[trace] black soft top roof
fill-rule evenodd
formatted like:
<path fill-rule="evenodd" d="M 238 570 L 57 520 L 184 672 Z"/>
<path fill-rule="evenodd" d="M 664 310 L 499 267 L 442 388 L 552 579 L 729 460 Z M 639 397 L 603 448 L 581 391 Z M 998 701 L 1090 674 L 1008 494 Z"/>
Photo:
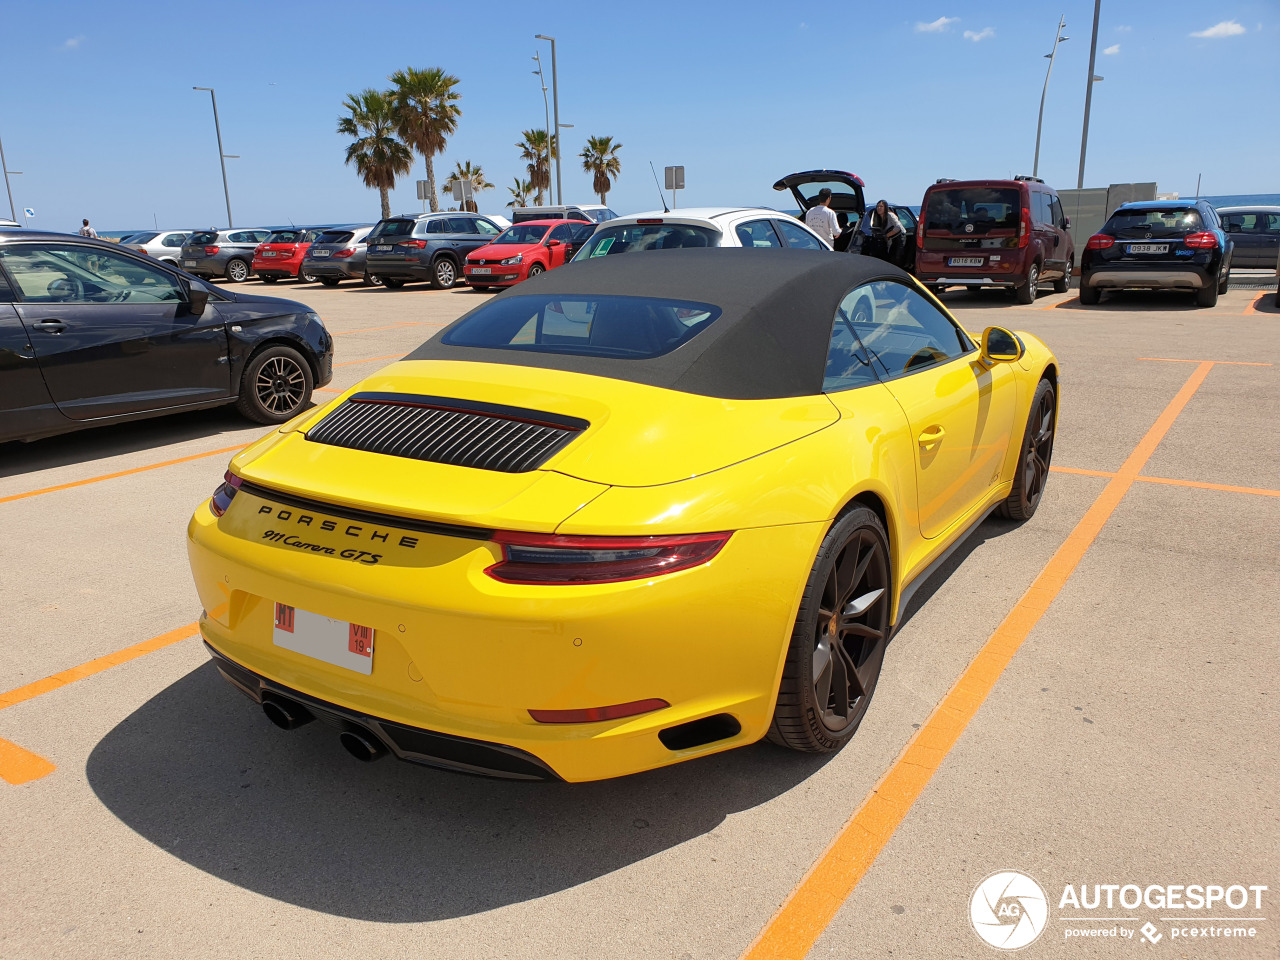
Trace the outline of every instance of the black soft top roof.
<path fill-rule="evenodd" d="M 528 295 L 587 295 L 642 296 L 709 303 L 722 308 L 721 317 L 672 352 L 649 359 L 608 358 L 445 344 L 441 339 L 475 310 L 451 324 L 404 359 L 409 360 L 459 360 L 557 369 L 641 383 L 694 394 L 731 399 L 762 399 L 820 395 L 835 309 L 845 294 L 855 286 L 876 279 L 910 280 L 906 272 L 875 258 L 826 252 L 779 249 L 708 248 L 649 252 L 589 259 L 549 271 L 501 294 L 495 300 Z"/>

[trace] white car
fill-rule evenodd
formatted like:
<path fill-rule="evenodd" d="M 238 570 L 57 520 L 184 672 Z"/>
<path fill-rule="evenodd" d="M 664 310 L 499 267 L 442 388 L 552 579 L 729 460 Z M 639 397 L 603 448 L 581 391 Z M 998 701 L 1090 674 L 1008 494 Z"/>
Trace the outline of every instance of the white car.
<path fill-rule="evenodd" d="M 793 217 L 767 208 L 706 207 L 644 213 L 613 219 L 600 225 L 574 257 L 575 261 L 618 253 L 690 247 L 785 247 L 829 251 L 832 247 L 801 222 Z"/>
<path fill-rule="evenodd" d="M 192 231 L 147 231 L 134 234 L 122 242 L 122 246 L 152 257 L 170 265 L 177 266 L 182 248 Z"/>

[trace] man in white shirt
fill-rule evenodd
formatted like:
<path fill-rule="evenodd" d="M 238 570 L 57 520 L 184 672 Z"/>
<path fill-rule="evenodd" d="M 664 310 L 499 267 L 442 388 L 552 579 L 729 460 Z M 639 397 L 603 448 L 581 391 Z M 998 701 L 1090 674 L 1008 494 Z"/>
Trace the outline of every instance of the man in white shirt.
<path fill-rule="evenodd" d="M 83 219 L 82 226 L 79 231 L 79 235 L 83 237 L 98 238 L 98 235 L 95 229 L 91 227 L 88 219 Z"/>
<path fill-rule="evenodd" d="M 836 213 L 829 208 L 832 197 L 832 189 L 824 187 L 819 191 L 817 203 L 809 209 L 805 216 L 805 223 L 819 236 L 832 245 L 841 232 L 839 222 Z"/>

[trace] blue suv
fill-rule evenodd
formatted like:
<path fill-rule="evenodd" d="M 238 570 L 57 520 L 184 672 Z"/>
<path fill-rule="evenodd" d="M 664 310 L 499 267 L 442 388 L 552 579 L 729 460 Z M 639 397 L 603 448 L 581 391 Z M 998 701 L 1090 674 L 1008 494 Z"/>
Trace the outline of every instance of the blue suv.
<path fill-rule="evenodd" d="M 390 288 L 397 288 L 412 280 L 428 280 L 435 289 L 450 289 L 463 277 L 462 267 L 468 253 L 491 242 L 503 230 L 496 223 L 478 214 L 462 212 L 409 214 L 380 221 L 367 238 L 366 271 L 372 278 Z"/>

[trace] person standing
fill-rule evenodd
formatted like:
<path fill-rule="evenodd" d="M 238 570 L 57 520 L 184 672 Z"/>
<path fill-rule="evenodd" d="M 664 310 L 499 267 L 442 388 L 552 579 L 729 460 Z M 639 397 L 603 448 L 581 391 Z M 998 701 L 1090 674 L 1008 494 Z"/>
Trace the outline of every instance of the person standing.
<path fill-rule="evenodd" d="M 889 209 L 887 202 L 882 199 L 877 202 L 870 220 L 872 236 L 883 239 L 885 252 L 884 260 L 901 266 L 905 235 L 905 231 L 895 213 Z"/>
<path fill-rule="evenodd" d="M 834 248 L 835 239 L 842 233 L 837 215 L 830 207 L 832 192 L 830 188 L 823 187 L 818 194 L 817 203 L 807 211 L 804 219 L 807 226 Z"/>
<path fill-rule="evenodd" d="M 83 219 L 82 226 L 79 231 L 79 235 L 83 237 L 93 238 L 98 239 L 98 234 L 95 229 L 90 226 L 90 221 L 87 219 Z"/>

